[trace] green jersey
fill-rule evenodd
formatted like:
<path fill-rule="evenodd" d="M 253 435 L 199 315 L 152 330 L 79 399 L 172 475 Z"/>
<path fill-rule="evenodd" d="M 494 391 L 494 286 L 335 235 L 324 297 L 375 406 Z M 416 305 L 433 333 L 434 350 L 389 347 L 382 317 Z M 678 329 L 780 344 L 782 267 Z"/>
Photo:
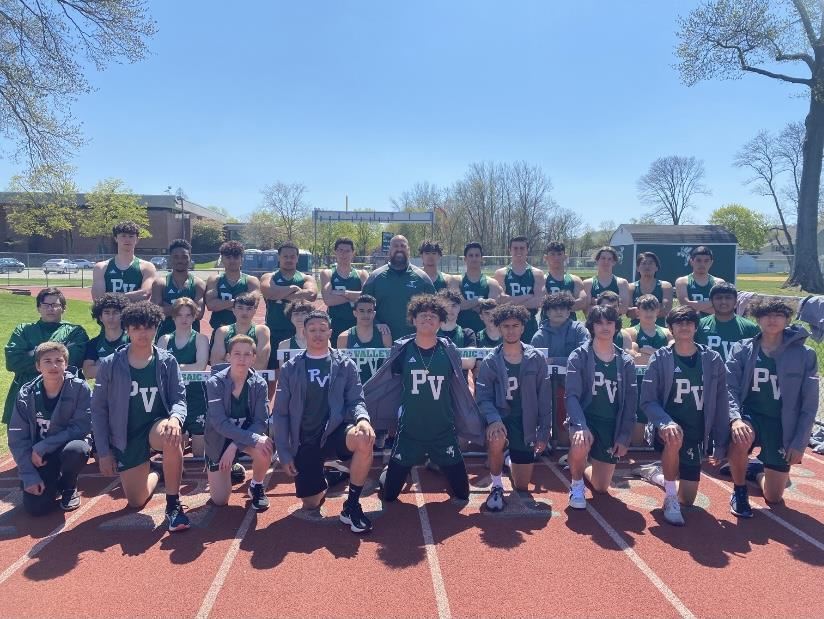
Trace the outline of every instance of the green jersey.
<path fill-rule="evenodd" d="M 722 359 L 726 360 L 732 347 L 736 342 L 753 337 L 760 333 L 760 329 L 756 323 L 739 316 L 735 315 L 729 321 L 718 321 L 715 315 L 707 315 L 701 319 L 695 337 L 696 342 L 707 346 L 721 355 Z"/>
<path fill-rule="evenodd" d="M 593 300 L 597 299 L 598 295 L 605 291 L 611 291 L 617 294 L 620 294 L 616 276 L 612 274 L 610 281 L 606 286 L 601 283 L 597 275 L 592 278 L 591 297 Z"/>
<path fill-rule="evenodd" d="M 672 419 L 682 427 L 686 442 L 697 441 L 703 441 L 704 436 L 703 385 L 703 377 L 700 356 L 697 352 L 690 357 L 683 357 L 679 355 L 674 355 L 675 365 L 673 384 L 666 404 L 665 409 Z"/>
<path fill-rule="evenodd" d="M 291 321 L 286 317 L 285 312 L 287 302 L 282 300 L 266 300 L 266 314 L 265 321 L 270 330 L 271 336 L 270 341 L 274 351 L 277 347 L 279 342 L 295 334 L 295 328 Z M 289 278 L 285 277 L 280 270 L 273 272 L 271 279 L 272 285 L 289 287 L 293 285 L 303 288 L 306 279 L 302 273 L 297 271 Z"/>
<path fill-rule="evenodd" d="M 152 359 L 145 368 L 137 369 L 130 366 L 131 384 L 127 429 L 127 436 L 134 436 L 147 433 L 156 420 L 167 416 L 162 400 L 158 392 L 157 377 L 157 359 L 154 355 Z"/>
<path fill-rule="evenodd" d="M 230 340 L 234 337 L 239 334 L 237 327 L 237 323 L 233 323 L 227 327 L 224 338 L 224 346 L 227 347 Z M 243 335 L 246 335 L 251 338 L 257 343 L 256 334 L 256 324 L 252 324 Z"/>
<path fill-rule="evenodd" d="M 656 279 L 654 289 L 649 293 L 643 293 L 641 289 L 641 283 L 639 279 L 633 283 L 632 305 L 637 308 L 637 302 L 639 298 L 645 294 L 652 294 L 663 306 L 663 290 L 661 280 Z M 662 327 L 666 326 L 666 321 L 664 317 L 659 316 L 656 320 L 656 324 Z M 630 325 L 634 326 L 639 323 L 639 319 L 635 318 L 630 320 Z"/>
<path fill-rule="evenodd" d="M 38 432 L 38 440 L 44 440 L 48 434 L 51 418 L 55 409 L 60 396 L 60 391 L 54 398 L 49 398 L 44 387 L 42 377 L 40 377 L 34 385 L 35 405 L 36 409 L 35 416 Z"/>
<path fill-rule="evenodd" d="M 292 336 L 289 340 L 289 350 L 303 349 L 304 347 L 299 344 L 295 336 Z"/>
<path fill-rule="evenodd" d="M 230 418 L 235 425 L 241 428 L 246 428 L 248 422 L 252 422 L 249 413 L 250 409 L 248 399 L 248 382 L 244 381 L 244 384 L 238 397 L 232 394 L 229 415 Z"/>
<path fill-rule="evenodd" d="M 94 338 L 88 341 L 86 348 L 84 361 L 89 360 L 96 362 L 101 359 L 112 354 L 121 346 L 129 343 L 129 338 L 125 331 L 122 331 L 120 336 L 112 341 L 108 340 L 105 335 L 105 330 L 101 328 L 101 332 Z"/>
<path fill-rule="evenodd" d="M 443 272 L 438 271 L 437 276 L 433 281 L 433 285 L 436 292 L 441 290 L 447 288 L 447 283 L 445 278 Z"/>
<path fill-rule="evenodd" d="M 179 298 L 186 297 L 195 301 L 196 295 L 196 287 L 193 274 L 189 274 L 185 283 L 179 288 L 174 284 L 173 275 L 171 272 L 166 275 L 166 281 L 162 296 L 163 303 L 171 304 Z M 165 317 L 158 330 L 158 337 L 174 331 L 175 329 L 174 319 L 170 316 Z M 195 331 L 200 332 L 200 320 L 195 320 L 192 327 Z"/>
<path fill-rule="evenodd" d="M 399 433 L 419 441 L 431 441 L 453 436 L 455 432 L 450 385 L 452 370 L 451 363 L 443 346 L 439 342 L 434 348 L 422 350 L 413 343 L 405 348 L 404 358 L 397 359 L 402 367 L 403 385 L 402 410 L 399 422 Z"/>
<path fill-rule="evenodd" d="M 241 273 L 239 278 L 233 285 L 229 282 L 224 271 L 218 278 L 216 284 L 216 290 L 218 298 L 225 301 L 232 300 L 241 294 L 248 291 L 248 277 L 245 273 Z M 215 331 L 222 326 L 233 324 L 236 320 L 235 316 L 231 308 L 212 312 L 209 321 L 210 325 Z"/>
<path fill-rule="evenodd" d="M 743 404 L 744 412 L 751 415 L 760 415 L 775 419 L 781 419 L 781 412 L 782 404 L 775 359 L 767 355 L 763 351 L 759 351 L 754 371 L 751 387 L 744 400 Z"/>
<path fill-rule="evenodd" d="M 410 265 L 406 270 L 400 271 L 389 267 L 374 273 L 364 286 L 363 292 L 377 298 L 375 322 L 386 324 L 389 328 L 393 339 L 398 339 L 413 332 L 413 328 L 407 321 L 407 306 L 412 297 L 425 293 L 434 293 L 435 289 L 428 277 L 419 270 L 413 270 Z"/>
<path fill-rule="evenodd" d="M 510 408 L 509 415 L 514 416 L 521 417 L 523 413 L 522 410 L 522 402 L 519 383 L 521 363 L 514 364 L 504 360 L 507 372 L 507 392 L 506 399 Z"/>
<path fill-rule="evenodd" d="M 448 331 L 441 329 L 440 328 L 437 335 L 450 339 L 458 348 L 469 347 L 475 347 L 477 342 L 475 335 L 471 330 L 466 330 L 457 324 L 456 327 Z"/>
<path fill-rule="evenodd" d="M 560 280 L 556 280 L 548 270 L 545 275 L 545 289 L 547 294 L 552 294 L 565 291 L 570 293 L 574 299 L 575 283 L 570 274 L 566 273 L 563 276 Z"/>
<path fill-rule="evenodd" d="M 373 326 L 371 340 L 363 342 L 359 339 L 357 333 L 357 327 L 350 328 L 347 332 L 347 348 L 353 349 L 366 348 L 383 348 L 383 343 L 382 336 L 377 328 Z M 374 357 L 359 357 L 354 359 L 359 368 L 361 384 L 365 384 L 377 371 L 381 366 L 384 360 Z"/>
<path fill-rule="evenodd" d="M 512 297 L 529 295 L 536 293 L 535 288 L 535 280 L 533 271 L 531 266 L 527 264 L 524 272 L 519 275 L 514 272 L 511 265 L 507 267 L 504 280 L 504 292 Z M 533 318 L 527 323 L 524 333 L 521 338 L 523 342 L 529 343 L 532 337 L 537 330 L 537 324 L 534 319 L 534 317 L 537 313 L 537 309 L 530 309 L 529 311 Z"/>
<path fill-rule="evenodd" d="M 692 273 L 690 273 L 687 278 L 686 290 L 688 299 L 697 302 L 708 302 L 710 299 L 709 292 L 715 284 L 716 280 L 712 275 L 708 275 L 708 280 L 706 285 L 700 285 L 696 282 Z M 700 317 L 705 317 L 709 315 L 707 312 L 700 312 Z"/>
<path fill-rule="evenodd" d="M 493 348 L 497 346 L 502 341 L 500 337 L 496 340 L 491 339 L 487 333 L 486 329 L 482 329 L 477 335 L 477 344 L 479 348 Z"/>
<path fill-rule="evenodd" d="M 609 362 L 605 362 L 595 355 L 595 369 L 591 389 L 592 399 L 584 411 L 586 419 L 615 420 L 619 406 L 617 395 L 618 381 L 618 354 Z"/>
<path fill-rule="evenodd" d="M 356 320 L 353 313 L 354 303 L 350 302 L 340 304 L 328 307 L 328 313 L 330 317 L 332 329 L 332 341 L 336 342 L 338 335 L 356 324 Z M 359 275 L 357 271 L 352 269 L 348 276 L 344 277 L 339 274 L 337 270 L 333 268 L 330 283 L 332 290 L 341 291 L 360 291 L 362 287 L 362 283 Z"/>
<path fill-rule="evenodd" d="M 639 348 L 649 346 L 657 350 L 667 345 L 668 340 L 664 329 L 656 325 L 653 336 L 642 330 L 640 323 L 631 328 L 635 331 L 635 341 Z"/>
<path fill-rule="evenodd" d="M 140 259 L 135 257 L 130 265 L 125 269 L 120 269 L 116 263 L 115 258 L 110 259 L 105 269 L 104 274 L 105 292 L 127 293 L 132 292 L 141 288 L 143 281 L 143 276 L 140 269 Z"/>
<path fill-rule="evenodd" d="M 328 385 L 331 369 L 331 357 L 327 355 L 319 359 L 306 355 L 305 364 L 307 373 L 306 394 L 303 413 L 300 428 L 300 444 L 308 444 L 320 441 L 330 415 L 328 395 Z"/>
<path fill-rule="evenodd" d="M 192 419 L 196 423 L 202 425 L 204 421 L 207 408 L 205 382 L 189 382 L 186 386 L 187 420 Z M 175 357 L 179 364 L 191 364 L 197 361 L 196 341 L 198 334 L 195 330 L 191 330 L 186 344 L 182 348 L 177 347 L 175 335 L 171 334 L 166 349 Z"/>
<path fill-rule="evenodd" d="M 464 273 L 461 283 L 461 294 L 467 300 L 471 300 L 485 298 L 489 298 L 489 283 L 486 275 L 482 274 L 477 282 L 472 282 Z M 471 329 L 477 333 L 485 327 L 479 313 L 473 309 L 460 311 L 457 321 L 460 326 Z"/>

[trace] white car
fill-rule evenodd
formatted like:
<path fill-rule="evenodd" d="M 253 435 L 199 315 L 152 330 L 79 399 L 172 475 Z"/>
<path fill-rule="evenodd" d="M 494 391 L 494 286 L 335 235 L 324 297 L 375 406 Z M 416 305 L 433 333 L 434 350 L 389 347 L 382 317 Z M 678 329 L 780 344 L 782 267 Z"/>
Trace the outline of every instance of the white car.
<path fill-rule="evenodd" d="M 50 259 L 43 264 L 42 269 L 45 274 L 54 273 L 60 273 L 64 274 L 77 272 L 79 267 L 70 260 L 68 259 Z"/>

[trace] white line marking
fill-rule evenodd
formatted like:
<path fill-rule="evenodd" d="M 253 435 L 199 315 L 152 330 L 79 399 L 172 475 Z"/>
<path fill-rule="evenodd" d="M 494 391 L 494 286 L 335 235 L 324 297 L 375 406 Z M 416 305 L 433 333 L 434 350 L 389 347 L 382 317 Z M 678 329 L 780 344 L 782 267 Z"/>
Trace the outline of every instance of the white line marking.
<path fill-rule="evenodd" d="M 56 538 L 58 534 L 76 522 L 102 498 L 108 494 L 111 490 L 119 484 L 119 478 L 118 478 L 102 489 L 98 495 L 88 500 L 78 509 L 62 523 L 36 544 L 26 553 L 0 574 L 0 584 L 2 584 L 18 571 L 25 564 L 41 552 L 43 548 Z"/>
<path fill-rule="evenodd" d="M 243 539 L 247 533 L 257 512 L 249 506 L 246 514 L 233 539 L 206 595 L 196 616 L 198 619 L 205 618 L 209 616 L 220 593 L 235 559 L 238 553 Z M 271 470 L 263 480 L 264 488 L 267 488 L 272 474 Z"/>
<path fill-rule="evenodd" d="M 820 550 L 824 552 L 824 543 L 816 539 L 787 521 L 776 514 L 768 507 L 752 506 L 753 510 L 761 513 L 765 515 Z M 721 481 L 704 474 L 703 477 L 724 489 L 731 492 L 733 487 Z"/>
<path fill-rule="evenodd" d="M 681 600 L 628 544 L 614 528 L 588 503 L 587 511 L 610 537 L 614 542 L 628 557 L 634 564 L 677 611 L 681 617 L 695 619 L 695 617 Z M 543 460 L 561 482 L 568 488 L 570 484 L 555 464 L 543 458 Z"/>
<path fill-rule="evenodd" d="M 443 577 L 440 567 L 432 530 L 425 504 L 421 483 L 417 468 L 413 468 L 411 473 L 413 482 L 415 486 L 415 495 L 418 513 L 421 524 L 427 559 L 429 565 L 438 611 L 439 619 L 451 619 L 451 611 Z"/>

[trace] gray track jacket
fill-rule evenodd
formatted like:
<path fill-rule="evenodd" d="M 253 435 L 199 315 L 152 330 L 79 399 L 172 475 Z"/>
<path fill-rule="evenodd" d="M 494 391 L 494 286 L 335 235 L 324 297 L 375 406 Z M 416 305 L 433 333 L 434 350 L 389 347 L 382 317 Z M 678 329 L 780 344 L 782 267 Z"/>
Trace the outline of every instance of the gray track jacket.
<path fill-rule="evenodd" d="M 570 319 L 558 327 L 552 327 L 547 319 L 542 321 L 538 330 L 532 338 L 531 345 L 536 348 L 548 348 L 548 357 L 568 357 L 572 351 L 589 340 L 589 334 L 583 323 Z"/>

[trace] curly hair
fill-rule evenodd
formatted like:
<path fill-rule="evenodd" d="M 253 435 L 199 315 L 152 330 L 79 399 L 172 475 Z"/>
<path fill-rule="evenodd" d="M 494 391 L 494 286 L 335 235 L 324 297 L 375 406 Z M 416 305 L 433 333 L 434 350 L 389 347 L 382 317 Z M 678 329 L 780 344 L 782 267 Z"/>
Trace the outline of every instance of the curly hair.
<path fill-rule="evenodd" d="M 183 239 L 175 239 L 170 243 L 168 251 L 170 255 L 174 250 L 178 248 L 182 248 L 186 250 L 191 254 L 192 248 L 191 244 L 187 240 Z"/>
<path fill-rule="evenodd" d="M 124 234 L 135 235 L 139 237 L 140 233 L 140 229 L 138 225 L 134 222 L 130 221 L 126 221 L 116 224 L 113 228 L 112 233 L 115 238 L 119 234 Z"/>
<path fill-rule="evenodd" d="M 127 305 L 122 312 L 121 320 L 124 328 L 134 327 L 157 328 L 165 318 L 161 308 L 149 301 L 139 301 Z"/>
<path fill-rule="evenodd" d="M 121 313 L 130 302 L 124 293 L 105 293 L 93 302 L 91 309 L 91 315 L 94 320 L 100 324 L 100 319 L 105 309 L 116 309 Z"/>
<path fill-rule="evenodd" d="M 571 294 L 567 291 L 563 291 L 545 295 L 541 307 L 541 314 L 546 314 L 551 309 L 560 307 L 569 310 L 571 310 L 575 302 Z"/>
<path fill-rule="evenodd" d="M 748 310 L 749 314 L 756 320 L 769 314 L 777 313 L 782 315 L 789 319 L 794 313 L 793 307 L 785 301 L 778 299 L 765 298 L 756 300 L 749 305 Z"/>
<path fill-rule="evenodd" d="M 518 320 L 525 328 L 530 318 L 529 312 L 525 307 L 517 305 L 506 304 L 501 306 L 496 307 L 492 316 L 493 323 L 497 328 L 505 321 L 511 319 Z"/>
<path fill-rule="evenodd" d="M 230 240 L 221 244 L 219 248 L 219 253 L 221 256 L 238 257 L 243 256 L 245 247 L 238 241 L 234 240 Z"/>
<path fill-rule="evenodd" d="M 430 312 L 436 314 L 441 322 L 446 322 L 448 315 L 448 311 L 443 299 L 433 294 L 421 294 L 413 297 L 409 302 L 407 308 L 407 320 L 411 324 L 418 314 L 425 312 Z"/>
<path fill-rule="evenodd" d="M 444 288 L 437 292 L 437 296 L 441 298 L 448 305 L 461 304 L 462 300 L 460 293 L 452 289 Z"/>
<path fill-rule="evenodd" d="M 312 304 L 304 301 L 300 301 L 288 304 L 285 313 L 287 319 L 291 320 L 292 315 L 295 313 L 301 314 L 302 313 L 308 314 L 312 312 L 315 308 Z"/>

